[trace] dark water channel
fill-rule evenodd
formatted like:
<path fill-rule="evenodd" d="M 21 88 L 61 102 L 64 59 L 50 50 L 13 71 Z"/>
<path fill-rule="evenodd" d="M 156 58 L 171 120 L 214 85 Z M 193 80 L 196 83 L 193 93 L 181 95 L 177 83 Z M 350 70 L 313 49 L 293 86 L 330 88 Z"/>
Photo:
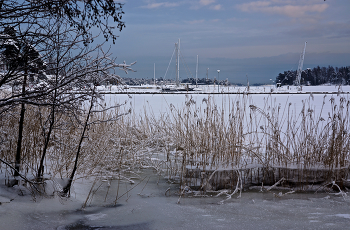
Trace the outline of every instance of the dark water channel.
<path fill-rule="evenodd" d="M 142 173 L 142 182 L 132 190 L 128 192 L 133 186 L 141 181 L 136 179 L 134 185 L 124 183 L 112 182 L 109 191 L 106 184 L 102 184 L 85 209 L 81 209 L 91 187 L 91 182 L 81 181 L 75 183 L 75 189 L 70 200 L 64 200 L 57 197 L 53 198 L 41 198 L 34 202 L 27 197 L 22 197 L 1 189 L 1 196 L 14 200 L 0 205 L 0 229 L 57 229 L 62 230 L 103 229 L 144 230 L 163 229 L 349 229 L 350 221 L 350 199 L 341 197 L 331 194 L 289 194 L 281 198 L 276 198 L 271 192 L 264 193 L 248 191 L 243 192 L 241 198 L 237 199 L 237 195 L 221 204 L 219 203 L 226 197 L 183 197 L 178 205 L 178 184 L 171 184 L 150 172 Z M 117 193 L 120 198 L 114 203 Z"/>

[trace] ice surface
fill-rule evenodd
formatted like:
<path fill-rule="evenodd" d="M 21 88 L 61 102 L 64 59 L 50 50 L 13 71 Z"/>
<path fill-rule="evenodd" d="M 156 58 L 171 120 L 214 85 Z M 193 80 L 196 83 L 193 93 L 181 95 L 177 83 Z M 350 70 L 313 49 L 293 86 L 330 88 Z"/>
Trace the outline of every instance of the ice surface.
<path fill-rule="evenodd" d="M 58 229 L 62 230 L 79 229 L 198 229 L 328 229 L 348 229 L 350 214 L 349 206 L 350 201 L 333 195 L 299 193 L 289 194 L 281 198 L 276 198 L 270 191 L 265 193 L 244 191 L 239 199 L 234 197 L 220 205 L 220 201 L 226 198 L 222 196 L 192 197 L 188 195 L 182 198 L 179 204 L 177 204 L 179 188 L 177 184 L 169 184 L 163 179 L 157 184 L 159 177 L 153 174 L 152 170 L 146 170 L 143 175 L 150 176 L 150 180 L 145 181 L 118 200 L 117 205 L 112 204 L 116 195 L 117 182 L 112 180 L 108 198 L 104 202 L 107 186 L 102 186 L 95 195 L 93 201 L 82 211 L 81 207 L 91 186 L 91 181 L 77 181 L 74 185 L 74 191 L 70 199 L 54 198 L 45 198 L 37 199 L 37 202 L 30 200 L 30 196 L 19 196 L 1 185 L 1 195 L 13 199 L 10 203 L 0 204 L 0 217 L 1 229 Z M 119 194 L 123 194 L 126 189 L 131 189 L 130 185 L 121 184 Z M 170 192 L 165 195 L 165 191 L 170 187 Z"/>
<path fill-rule="evenodd" d="M 188 95 L 180 93 L 178 94 L 133 94 L 129 95 L 123 94 L 105 94 L 104 97 L 108 106 L 113 106 L 119 103 L 121 104 L 128 100 L 128 104 L 123 107 L 126 112 L 130 107 L 135 115 L 143 115 L 145 111 L 157 118 L 163 115 L 169 115 L 170 107 L 175 108 L 175 112 L 178 110 L 182 112 L 181 109 L 185 108 L 185 102 L 191 98 L 197 103 L 193 106 L 198 109 L 203 108 L 207 105 L 203 102 L 209 97 L 214 100 L 219 109 L 224 108 L 227 114 L 235 101 L 243 98 L 244 94 L 217 94 L 213 95 L 205 94 L 194 94 Z M 283 108 L 290 103 L 292 104 L 292 109 L 295 113 L 299 114 L 303 107 L 302 101 L 310 100 L 308 104 L 317 116 L 321 110 L 324 99 L 329 105 L 329 101 L 332 97 L 335 99 L 335 103 L 338 104 L 341 97 L 350 98 L 350 86 L 343 86 L 341 87 L 343 94 L 337 94 L 339 86 L 307 86 L 302 93 L 298 93 L 298 91 L 291 91 L 287 94 L 248 94 L 250 95 L 245 97 L 249 99 L 246 106 L 254 105 L 262 109 L 265 104 L 272 106 L 280 106 Z M 322 114 L 326 115 L 331 111 L 331 107 L 327 106 L 322 110 Z M 258 92 L 261 91 L 260 87 L 251 87 Z M 324 98 L 326 96 L 322 92 L 327 93 L 326 98 Z"/>
<path fill-rule="evenodd" d="M 349 85 L 341 86 L 343 85 L 330 85 L 308 86 L 302 86 L 302 90 L 300 92 L 299 87 L 295 86 L 283 86 L 278 88 L 274 85 L 264 85 L 260 86 L 254 87 L 249 87 L 249 92 L 247 86 L 219 86 L 219 93 L 248 93 L 267 94 L 271 93 L 278 94 L 286 94 L 290 93 L 307 94 L 311 92 L 314 93 L 349 93 L 350 89 Z M 116 93 L 114 92 L 123 93 L 161 93 L 161 88 L 166 86 L 145 85 L 139 86 L 116 86 L 110 85 L 108 86 L 98 86 L 97 88 L 100 92 L 111 93 Z M 196 86 L 194 91 L 180 91 L 175 93 L 182 94 L 186 94 L 209 93 L 218 93 L 218 85 L 201 85 L 197 87 Z"/>
<path fill-rule="evenodd" d="M 334 216 L 343 218 L 350 219 L 350 214 L 334 214 L 336 215 L 332 215 Z"/>

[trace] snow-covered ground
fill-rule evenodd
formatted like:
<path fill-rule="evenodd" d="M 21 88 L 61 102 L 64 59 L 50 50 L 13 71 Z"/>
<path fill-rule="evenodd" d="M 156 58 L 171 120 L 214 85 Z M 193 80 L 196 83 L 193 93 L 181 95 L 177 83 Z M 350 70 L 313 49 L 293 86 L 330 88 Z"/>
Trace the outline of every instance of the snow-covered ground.
<path fill-rule="evenodd" d="M 343 86 L 335 85 L 307 86 L 302 86 L 301 89 L 296 86 L 288 86 L 276 87 L 275 85 L 255 86 L 249 86 L 249 90 L 247 86 L 228 86 L 206 85 L 201 85 L 197 86 L 190 86 L 195 89 L 192 91 L 181 91 L 177 92 L 171 91 L 174 93 L 190 94 L 205 93 L 269 93 L 311 93 L 309 92 L 318 93 L 350 93 L 350 85 Z M 97 87 L 100 92 L 111 93 L 162 93 L 162 88 L 166 88 L 167 86 L 150 85 L 134 86 L 117 86 L 112 85 L 108 86 L 99 86 Z"/>
<path fill-rule="evenodd" d="M 193 105 L 197 108 L 201 107 L 205 107 L 204 101 L 210 98 L 220 108 L 225 108 L 227 113 L 232 107 L 233 102 L 238 101 L 247 100 L 246 105 L 254 105 L 260 108 L 264 108 L 266 106 L 280 106 L 283 108 L 292 103 L 292 108 L 296 113 L 300 113 L 304 102 L 314 110 L 315 114 L 319 114 L 322 109 L 322 114 L 328 114 L 331 110 L 330 99 L 334 97 L 334 102 L 338 104 L 341 98 L 344 97 L 350 100 L 350 86 L 342 86 L 343 93 L 337 93 L 338 86 L 310 86 L 310 88 L 304 87 L 305 90 L 313 90 L 308 93 L 302 91 L 303 93 L 295 89 L 294 93 L 256 94 L 193 94 L 177 93 L 171 94 L 167 93 L 153 94 L 105 94 L 104 96 L 106 104 L 112 106 L 119 103 L 129 102 L 124 106 L 125 110 L 131 108 L 136 115 L 142 114 L 146 111 L 156 117 L 169 113 L 171 107 L 175 109 L 182 109 L 185 107 L 185 103 L 192 98 L 197 104 Z M 251 87 L 251 91 L 256 92 L 263 92 L 263 87 Z M 244 89 L 244 87 L 236 88 L 237 92 Z M 324 100 L 326 101 L 325 107 L 321 108 Z M 283 88 L 278 90 L 278 92 L 282 92 Z M 234 92 L 232 87 L 229 92 Z"/>
<path fill-rule="evenodd" d="M 271 86 L 250 87 L 249 92 L 251 94 L 246 94 L 248 87 L 223 87 L 222 91 L 227 93 L 217 93 L 217 86 L 202 86 L 202 91 L 166 93 L 161 93 L 161 90 L 151 86 L 141 89 L 134 88 L 124 89 L 117 88 L 117 86 L 111 86 L 108 91 L 104 86 L 99 86 L 99 91 L 106 93 L 104 96 L 106 104 L 110 106 L 127 102 L 127 105 L 124 106 L 125 111 L 131 109 L 137 116 L 142 115 L 146 112 L 156 118 L 163 116 L 169 116 L 172 107 L 172 111 L 181 110 L 185 108 L 186 102 L 192 99 L 195 103 L 194 107 L 198 109 L 205 108 L 205 101 L 209 99 L 216 104 L 219 109 L 223 108 L 228 115 L 233 103 L 240 100 L 242 106 L 245 99 L 246 106 L 253 105 L 263 109 L 269 106 L 285 108 L 291 103 L 293 112 L 298 114 L 303 109 L 303 101 L 306 106 L 311 108 L 315 114 L 324 116 L 331 112 L 330 100 L 334 98 L 334 103 L 339 105 L 341 98 L 350 99 L 350 86 L 344 86 L 325 85 L 321 86 L 304 86 L 300 92 L 296 86 L 285 86 L 278 88 Z M 325 107 L 322 106 L 325 100 Z"/>

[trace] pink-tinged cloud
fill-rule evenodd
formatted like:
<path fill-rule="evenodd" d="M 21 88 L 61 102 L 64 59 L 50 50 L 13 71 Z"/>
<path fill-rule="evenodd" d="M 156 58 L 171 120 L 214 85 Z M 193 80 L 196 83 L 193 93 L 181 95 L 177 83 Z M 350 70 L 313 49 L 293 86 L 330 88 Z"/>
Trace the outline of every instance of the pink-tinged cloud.
<path fill-rule="evenodd" d="M 272 14 L 279 14 L 284 15 L 290 17 L 298 17 L 303 16 L 308 13 L 319 13 L 323 12 L 328 8 L 328 4 L 324 3 L 320 4 L 304 5 L 294 5 L 290 4 L 286 5 L 279 4 L 277 5 L 273 3 L 276 2 L 282 3 L 279 1 L 255 1 L 257 2 L 253 2 L 242 4 L 237 6 L 238 9 L 244 12 L 262 12 Z"/>

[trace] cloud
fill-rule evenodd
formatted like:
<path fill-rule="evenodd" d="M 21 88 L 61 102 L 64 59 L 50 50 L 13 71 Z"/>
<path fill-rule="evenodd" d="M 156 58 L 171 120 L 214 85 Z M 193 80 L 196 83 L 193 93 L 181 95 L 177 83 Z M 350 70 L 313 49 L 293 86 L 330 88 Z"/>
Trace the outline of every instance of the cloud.
<path fill-rule="evenodd" d="M 225 19 L 227 20 L 225 21 L 232 22 L 243 22 L 248 20 L 243 18 L 232 17 L 232 18 Z"/>
<path fill-rule="evenodd" d="M 201 19 L 203 20 L 197 20 L 187 21 L 188 24 L 193 24 L 191 25 L 196 24 L 200 24 L 205 22 L 205 20 Z"/>
<path fill-rule="evenodd" d="M 318 25 L 320 24 L 310 24 L 307 26 L 292 29 L 286 32 L 286 35 L 296 35 L 300 37 L 311 38 L 322 38 L 335 39 L 333 38 L 340 39 L 348 39 L 350 36 L 350 26 L 349 21 L 347 22 L 341 22 L 332 21 Z M 322 29 L 319 28 L 322 26 Z"/>
<path fill-rule="evenodd" d="M 215 10 L 220 10 L 222 9 L 222 5 L 220 4 L 216 4 L 215 6 L 216 0 L 200 0 L 194 3 L 193 1 L 191 9 L 193 9 L 197 10 L 202 8 L 203 7 L 207 7 L 208 9 Z"/>
<path fill-rule="evenodd" d="M 269 0 L 271 1 L 258 1 L 237 5 L 238 9 L 244 12 L 260 12 L 272 14 L 279 14 L 284 15 L 290 17 L 300 17 L 305 15 L 308 13 L 322 13 L 328 8 L 328 4 L 324 3 L 320 4 L 315 4 L 317 3 L 310 4 L 310 2 L 307 4 L 300 2 L 297 4 L 290 1 Z"/>
<path fill-rule="evenodd" d="M 258 1 L 254 2 L 246 3 L 238 5 L 237 4 L 237 8 L 241 10 L 242 11 L 246 12 L 257 11 L 263 7 L 269 7 L 271 4 L 271 2 L 263 1 Z"/>
<path fill-rule="evenodd" d="M 211 7 L 211 9 L 216 10 L 221 10 L 222 9 L 222 5 L 220 4 L 216 5 L 215 5 Z"/>
<path fill-rule="evenodd" d="M 143 8 L 150 9 L 154 9 L 162 7 L 176 7 L 180 5 L 179 3 L 162 2 L 157 3 L 155 2 L 148 2 L 150 3 L 146 3 L 148 4 L 141 7 Z"/>
<path fill-rule="evenodd" d="M 205 6 L 209 5 L 213 3 L 215 3 L 216 0 L 200 0 L 199 2 L 200 4 Z"/>

